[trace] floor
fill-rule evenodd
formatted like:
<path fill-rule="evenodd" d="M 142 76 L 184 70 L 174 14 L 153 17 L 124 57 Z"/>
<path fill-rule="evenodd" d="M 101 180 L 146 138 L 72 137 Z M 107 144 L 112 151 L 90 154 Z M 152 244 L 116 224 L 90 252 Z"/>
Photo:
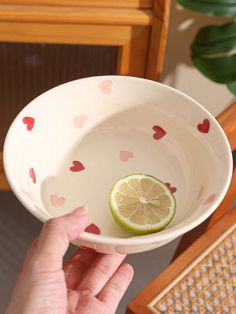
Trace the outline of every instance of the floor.
<path fill-rule="evenodd" d="M 29 213 L 26 210 L 19 202 L 11 192 L 7 193 L 0 192 L 0 199 L 1 206 L 0 213 L 0 268 L 0 313 L 4 313 L 17 277 L 19 272 L 27 249 L 31 242 L 39 232 L 41 227 L 41 223 Z M 161 248 L 146 253 L 131 255 L 127 257 L 127 262 L 131 263 L 135 271 L 135 275 L 132 283 L 122 300 L 116 314 L 124 314 L 128 302 L 136 295 L 153 279 L 168 265 L 171 260 L 179 240 L 178 239 Z M 73 248 L 71 247 L 68 253 L 68 256 L 72 252 Z"/>

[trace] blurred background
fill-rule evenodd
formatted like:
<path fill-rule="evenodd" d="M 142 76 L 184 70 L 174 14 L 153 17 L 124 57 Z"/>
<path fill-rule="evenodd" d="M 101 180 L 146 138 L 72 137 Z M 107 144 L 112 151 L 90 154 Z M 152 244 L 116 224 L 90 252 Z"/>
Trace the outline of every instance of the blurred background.
<path fill-rule="evenodd" d="M 88 76 L 107 74 L 116 74 L 118 47 L 113 46 L 88 46 L 55 44 L 15 43 L 0 42 L 0 145 L 2 149 L 4 137 L 11 122 L 19 111 L 32 99 L 43 92 L 59 84 L 72 80 Z M 167 46 L 163 71 L 161 78 L 161 82 L 176 88 L 188 94 L 198 101 L 215 116 L 221 112 L 233 101 L 233 97 L 224 85 L 213 83 L 203 76 L 192 64 L 190 57 L 190 45 L 199 27 L 211 24 L 225 22 L 226 18 L 210 18 L 203 15 L 184 10 L 172 0 Z M 8 302 L 28 246 L 39 232 L 41 225 L 33 216 L 26 211 L 11 192 L 0 192 L 0 200 L 1 204 L 0 217 L 0 313 L 3 313 Z M 170 262 L 173 256 L 179 240 L 178 239 L 169 244 L 150 252 L 130 256 L 126 259 L 134 266 L 135 274 L 133 282 L 121 303 L 117 312 L 119 314 L 125 313 L 126 304 L 164 269 Z"/>

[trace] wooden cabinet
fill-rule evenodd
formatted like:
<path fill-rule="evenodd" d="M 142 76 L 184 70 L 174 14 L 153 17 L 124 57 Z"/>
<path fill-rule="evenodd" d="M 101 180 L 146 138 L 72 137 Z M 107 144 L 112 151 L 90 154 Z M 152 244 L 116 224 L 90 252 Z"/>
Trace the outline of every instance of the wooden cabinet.
<path fill-rule="evenodd" d="M 63 44 L 96 45 L 116 46 L 119 49 L 116 74 L 143 77 L 154 80 L 159 80 L 163 64 L 169 18 L 170 0 L 123 0 L 119 1 L 109 0 L 0 0 L 0 42 L 40 43 Z M 8 187 L 3 181 L 3 174 L 0 177 L 0 189 Z M 0 172 L 2 174 L 2 166 Z"/>
<path fill-rule="evenodd" d="M 9 42 L 63 43 L 68 44 L 111 45 L 118 46 L 120 51 L 117 69 L 117 74 L 137 76 L 144 77 L 155 80 L 159 80 L 162 68 L 167 34 L 169 16 L 170 0 L 157 0 L 153 2 L 149 0 L 137 0 L 121 1 L 105 0 L 101 1 L 57 0 L 23 0 L 19 1 L 9 0 L 0 0 L 0 41 Z"/>

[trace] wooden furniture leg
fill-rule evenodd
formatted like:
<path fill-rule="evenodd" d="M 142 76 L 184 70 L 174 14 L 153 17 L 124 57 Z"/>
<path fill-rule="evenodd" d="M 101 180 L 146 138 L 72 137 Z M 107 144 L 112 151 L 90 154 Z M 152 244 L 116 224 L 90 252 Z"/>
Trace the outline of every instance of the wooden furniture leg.
<path fill-rule="evenodd" d="M 166 46 L 168 29 L 170 12 L 170 0 L 154 0 L 153 18 L 152 25 L 150 42 L 149 47 L 149 51 L 147 63 L 146 78 L 157 81 L 161 80 L 160 79 L 160 75 L 161 75 L 164 62 L 165 50 Z"/>
<path fill-rule="evenodd" d="M 236 150 L 236 102 L 235 102 L 230 106 L 223 112 L 218 116 L 217 120 L 224 130 L 231 146 L 232 151 Z"/>
<path fill-rule="evenodd" d="M 122 75 L 128 75 L 140 77 L 145 77 L 148 50 L 150 27 L 140 27 L 135 26 L 132 30 L 131 40 L 119 48 L 119 52 L 117 66 L 117 74 Z"/>
<path fill-rule="evenodd" d="M 152 80 L 159 81 L 163 66 L 166 46 L 170 12 L 170 0 L 159 0 L 154 2 L 153 14 L 151 28 L 144 27 L 134 27 L 132 36 L 133 40 L 125 45 L 120 46 L 117 70 L 117 74 L 124 75 L 130 75 L 142 77 L 145 77 Z"/>
<path fill-rule="evenodd" d="M 163 66 L 166 46 L 170 12 L 170 0 L 155 0 L 154 3 L 151 27 L 134 27 L 132 33 L 132 40 L 119 48 L 119 54 L 117 70 L 117 74 L 144 77 L 152 80 L 159 81 Z"/>
<path fill-rule="evenodd" d="M 10 188 L 8 184 L 7 180 L 4 173 L 3 164 L 3 159 L 2 152 L 0 152 L 0 190 L 6 191 L 10 190 Z"/>

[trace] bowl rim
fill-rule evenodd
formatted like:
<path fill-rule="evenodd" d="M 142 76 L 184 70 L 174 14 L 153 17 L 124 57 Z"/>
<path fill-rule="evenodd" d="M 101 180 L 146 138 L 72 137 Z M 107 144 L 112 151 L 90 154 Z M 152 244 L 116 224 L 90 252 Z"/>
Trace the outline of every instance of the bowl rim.
<path fill-rule="evenodd" d="M 124 238 L 102 235 L 103 234 L 97 235 L 90 233 L 84 232 L 76 239 L 96 244 L 109 245 L 122 245 L 126 246 L 129 245 L 136 246 L 134 245 L 152 244 L 174 239 L 183 234 L 191 230 L 200 224 L 212 214 L 222 201 L 229 187 L 233 171 L 233 162 L 231 148 L 228 140 L 222 128 L 216 119 L 209 111 L 193 98 L 183 92 L 165 84 L 143 78 L 119 75 L 102 75 L 100 76 L 92 76 L 74 80 L 58 85 L 46 91 L 33 99 L 19 112 L 11 124 L 6 135 L 3 148 L 3 164 L 6 176 L 13 193 L 17 196 L 18 199 L 29 212 L 42 222 L 46 221 L 45 215 L 41 214 L 33 209 L 21 196 L 20 192 L 18 192 L 16 185 L 8 170 L 6 158 L 6 153 L 8 149 L 9 139 L 12 134 L 14 125 L 18 120 L 23 111 L 32 106 L 35 100 L 40 98 L 45 94 L 54 90 L 76 82 L 99 79 L 108 80 L 116 79 L 138 81 L 142 81 L 152 85 L 155 85 L 165 89 L 171 93 L 176 94 L 186 99 L 196 106 L 210 118 L 224 141 L 228 166 L 228 171 L 222 191 L 214 201 L 200 216 L 183 226 L 178 227 L 178 224 L 173 230 L 169 229 L 143 236 L 132 236 L 128 238 Z"/>

